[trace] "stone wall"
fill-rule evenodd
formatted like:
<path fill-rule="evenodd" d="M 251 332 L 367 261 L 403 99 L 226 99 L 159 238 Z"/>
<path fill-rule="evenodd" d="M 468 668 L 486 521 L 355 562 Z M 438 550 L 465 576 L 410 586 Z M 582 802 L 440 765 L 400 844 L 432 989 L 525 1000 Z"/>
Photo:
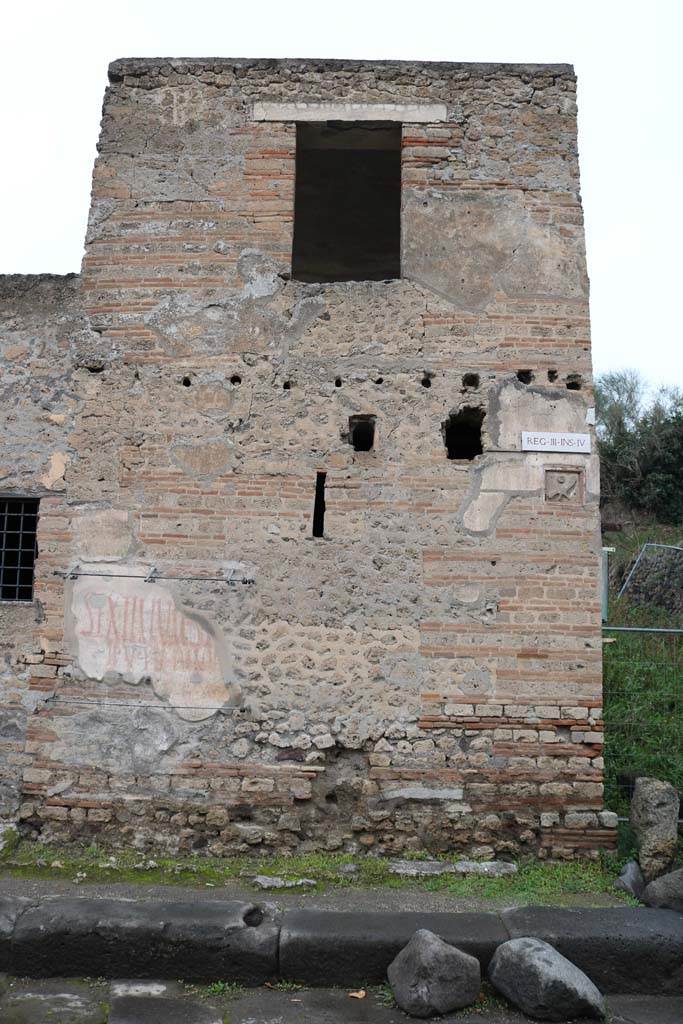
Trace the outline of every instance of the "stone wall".
<path fill-rule="evenodd" d="M 35 623 L 33 609 L 0 611 L 25 617 L 19 645 L 8 653 L 7 704 L 31 709 L 26 743 L 5 744 L 24 776 L 20 821 L 30 834 L 177 850 L 456 850 L 478 855 L 588 856 L 614 841 L 613 819 L 602 810 L 601 655 L 597 457 L 521 452 L 522 429 L 590 432 L 591 378 L 587 284 L 577 162 L 574 75 L 566 66 L 440 65 L 299 61 L 143 61 L 111 65 L 81 281 L 36 281 L 36 289 L 69 292 L 48 311 L 26 299 L 5 331 L 17 377 L 20 466 L 6 488 L 42 495 Z M 402 278 L 390 281 L 306 284 L 290 279 L 296 131 L 279 104 L 339 104 L 338 117 L 353 116 L 375 104 L 416 111 L 402 127 Z M 448 459 L 443 435 L 450 416 L 467 407 L 483 411 L 483 453 L 472 461 Z M 375 416 L 375 447 L 357 453 L 349 443 L 349 416 Z M 312 537 L 313 498 L 318 474 L 325 473 L 325 536 Z M 19 352 L 25 330 L 50 351 L 36 384 L 34 340 Z M 19 648 L 37 665 L 16 663 Z M 69 313 L 78 292 L 83 311 Z"/>

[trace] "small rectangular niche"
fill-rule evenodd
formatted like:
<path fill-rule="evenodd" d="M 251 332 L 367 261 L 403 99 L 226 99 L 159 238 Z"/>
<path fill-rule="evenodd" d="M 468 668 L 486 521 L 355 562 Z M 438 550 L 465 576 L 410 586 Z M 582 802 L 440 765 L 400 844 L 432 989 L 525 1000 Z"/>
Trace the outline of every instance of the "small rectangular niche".
<path fill-rule="evenodd" d="M 316 475 L 316 481 L 314 505 L 312 532 L 313 537 L 320 538 L 324 536 L 325 502 L 325 492 L 326 472 L 318 472 Z"/>
<path fill-rule="evenodd" d="M 366 452 L 372 450 L 374 446 L 375 434 L 375 425 L 376 417 L 373 415 L 364 414 L 354 415 L 349 417 L 349 423 L 348 440 L 356 452 Z"/>
<path fill-rule="evenodd" d="M 329 122 L 297 124 L 295 204 L 292 261 L 292 277 L 305 282 L 335 282 L 397 279 L 400 275 L 401 124 L 386 122 Z"/>
<path fill-rule="evenodd" d="M 471 460 L 483 452 L 482 441 L 482 426 L 485 415 L 484 409 L 468 406 L 449 416 L 442 424 L 442 432 L 449 460 Z"/>

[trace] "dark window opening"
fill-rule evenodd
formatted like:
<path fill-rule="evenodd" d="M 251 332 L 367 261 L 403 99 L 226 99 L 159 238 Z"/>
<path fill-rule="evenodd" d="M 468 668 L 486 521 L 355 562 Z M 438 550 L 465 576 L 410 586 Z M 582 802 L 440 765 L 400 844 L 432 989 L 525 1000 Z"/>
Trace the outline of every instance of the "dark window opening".
<path fill-rule="evenodd" d="M 457 413 L 452 413 L 442 425 L 442 432 L 449 459 L 470 460 L 482 453 L 482 426 L 485 414 L 482 409 L 474 407 L 465 407 Z"/>
<path fill-rule="evenodd" d="M 36 538 L 39 500 L 22 498 L 0 498 L 0 599 L 8 601 L 29 601 L 33 600 L 34 565 L 37 554 L 37 545 Z"/>
<path fill-rule="evenodd" d="M 526 385 L 531 384 L 534 378 L 534 375 L 532 371 L 528 369 L 519 369 L 516 375 L 518 380 L 522 383 Z"/>
<path fill-rule="evenodd" d="M 583 381 L 581 375 L 577 373 L 572 373 L 567 375 L 566 382 L 566 388 L 570 390 L 581 390 Z"/>
<path fill-rule="evenodd" d="M 551 369 L 547 371 L 547 375 L 548 381 L 552 383 L 558 380 L 558 371 L 555 369 Z"/>
<path fill-rule="evenodd" d="M 463 375 L 462 381 L 463 387 L 468 388 L 478 388 L 480 383 L 480 379 L 479 374 L 475 373 L 467 373 Z"/>
<path fill-rule="evenodd" d="M 401 124 L 381 122 L 326 122 L 297 124 L 295 207 L 292 262 L 292 278 L 306 282 L 327 282 L 395 279 L 400 277 Z"/>
<path fill-rule="evenodd" d="M 230 377 L 230 383 L 234 386 L 239 386 L 242 381 L 241 375 L 235 374 Z"/>
<path fill-rule="evenodd" d="M 340 388 L 342 385 L 342 380 L 340 377 L 336 377 L 334 383 L 336 388 Z"/>
<path fill-rule="evenodd" d="M 316 481 L 313 520 L 312 535 L 315 537 L 323 537 L 324 533 L 325 501 L 325 490 L 326 472 L 318 472 L 316 475 Z"/>
<path fill-rule="evenodd" d="M 375 416 L 371 415 L 354 415 L 349 418 L 349 429 L 348 436 L 349 442 L 357 452 L 364 452 L 369 451 L 374 447 L 375 427 Z"/>
<path fill-rule="evenodd" d="M 283 384 L 283 390 L 290 390 L 291 388 L 291 382 L 286 380 Z"/>
<path fill-rule="evenodd" d="M 425 388 L 431 388 L 431 378 L 427 373 L 421 378 L 421 385 Z"/>
<path fill-rule="evenodd" d="M 188 376 L 184 376 L 182 379 L 182 385 L 186 387 L 190 387 L 192 383 L 191 378 Z"/>

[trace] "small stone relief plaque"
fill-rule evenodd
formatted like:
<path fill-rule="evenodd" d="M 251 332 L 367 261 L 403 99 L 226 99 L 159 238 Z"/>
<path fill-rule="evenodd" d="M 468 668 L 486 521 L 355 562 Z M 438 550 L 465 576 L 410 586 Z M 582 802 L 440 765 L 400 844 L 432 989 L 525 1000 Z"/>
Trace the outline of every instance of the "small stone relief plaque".
<path fill-rule="evenodd" d="M 568 470 L 546 470 L 545 477 L 545 500 L 552 502 L 578 502 L 580 498 L 580 472 Z"/>

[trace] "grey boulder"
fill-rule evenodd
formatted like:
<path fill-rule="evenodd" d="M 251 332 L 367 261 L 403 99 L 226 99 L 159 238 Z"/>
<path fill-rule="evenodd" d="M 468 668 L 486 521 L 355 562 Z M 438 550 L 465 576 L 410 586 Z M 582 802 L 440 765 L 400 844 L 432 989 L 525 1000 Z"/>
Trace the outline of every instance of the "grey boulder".
<path fill-rule="evenodd" d="M 679 797 L 673 786 L 666 782 L 653 778 L 641 777 L 636 780 L 630 811 L 631 824 L 636 835 L 639 851 L 638 860 L 646 883 L 650 882 L 670 869 L 676 852 L 678 836 Z"/>
<path fill-rule="evenodd" d="M 648 884 L 643 893 L 643 901 L 648 907 L 662 908 L 683 912 L 683 869 L 679 869 L 661 876 Z"/>
<path fill-rule="evenodd" d="M 442 1014 L 470 1005 L 476 1001 L 481 987 L 481 975 L 479 961 L 474 957 L 450 945 L 426 928 L 416 931 L 408 943 L 398 954 L 388 967 L 387 974 L 396 1002 L 403 1011 L 415 1017 L 424 1018 Z"/>
<path fill-rule="evenodd" d="M 629 861 L 622 869 L 618 877 L 614 883 L 614 888 L 626 892 L 631 895 L 640 900 L 645 887 L 645 882 L 640 867 L 636 861 Z"/>
<path fill-rule="evenodd" d="M 564 1021 L 573 1017 L 605 1018 L 605 1002 L 599 990 L 584 973 L 549 944 L 539 939 L 523 937 L 510 940 L 498 947 L 489 965 L 488 976 L 493 986 L 511 1002 L 529 1016 L 548 1021 Z"/>

